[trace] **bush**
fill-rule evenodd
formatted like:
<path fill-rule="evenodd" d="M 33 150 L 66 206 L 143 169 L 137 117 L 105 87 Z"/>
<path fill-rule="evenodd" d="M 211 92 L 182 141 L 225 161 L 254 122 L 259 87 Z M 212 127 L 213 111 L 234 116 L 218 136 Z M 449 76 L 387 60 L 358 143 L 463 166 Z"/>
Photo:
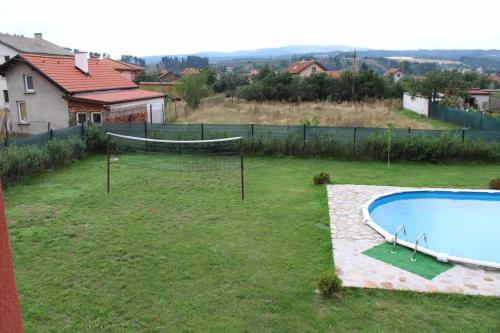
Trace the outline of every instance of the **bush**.
<path fill-rule="evenodd" d="M 77 137 L 73 137 L 65 139 L 57 140 L 52 140 L 41 146 L 29 145 L 19 147 L 12 145 L 0 151 L 0 176 L 5 187 L 17 182 L 26 180 L 35 175 L 40 173 L 45 170 L 66 165 L 84 156 L 86 148 L 84 141 Z"/>
<path fill-rule="evenodd" d="M 340 292 L 342 287 L 342 281 L 335 272 L 326 272 L 321 274 L 318 281 L 317 287 L 320 292 L 325 296 L 330 297 Z"/>
<path fill-rule="evenodd" d="M 329 174 L 327 173 L 322 172 L 315 175 L 314 174 L 313 180 L 314 184 L 318 185 L 323 184 L 331 184 L 331 179 Z"/>
<path fill-rule="evenodd" d="M 92 126 L 85 129 L 84 140 L 88 151 L 95 153 L 102 153 L 106 152 L 107 146 L 107 137 L 106 132 L 104 128 L 95 126 Z"/>
<path fill-rule="evenodd" d="M 500 178 L 495 178 L 497 179 L 492 179 L 489 183 L 489 188 L 495 190 L 500 190 Z"/>

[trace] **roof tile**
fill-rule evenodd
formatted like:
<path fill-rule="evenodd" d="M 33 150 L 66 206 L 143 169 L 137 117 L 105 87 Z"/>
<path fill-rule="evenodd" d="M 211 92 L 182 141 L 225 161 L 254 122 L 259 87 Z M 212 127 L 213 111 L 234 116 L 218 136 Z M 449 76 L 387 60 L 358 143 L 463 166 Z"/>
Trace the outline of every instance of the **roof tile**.
<path fill-rule="evenodd" d="M 121 75 L 108 64 L 97 59 L 89 59 L 89 75 L 87 75 L 75 67 L 74 56 L 55 56 L 27 54 L 21 54 L 20 57 L 36 68 L 57 84 L 70 93 L 116 89 L 137 88 L 136 84 Z"/>

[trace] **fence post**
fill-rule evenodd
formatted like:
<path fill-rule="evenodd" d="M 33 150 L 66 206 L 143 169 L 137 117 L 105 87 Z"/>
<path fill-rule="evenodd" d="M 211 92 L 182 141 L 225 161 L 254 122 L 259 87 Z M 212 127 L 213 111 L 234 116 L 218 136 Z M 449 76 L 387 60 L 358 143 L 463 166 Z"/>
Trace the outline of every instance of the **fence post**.
<path fill-rule="evenodd" d="M 152 104 L 150 104 L 150 123 L 153 123 L 152 107 Z"/>
<path fill-rule="evenodd" d="M 411 127 L 408 127 L 408 136 L 411 136 Z"/>
<path fill-rule="evenodd" d="M 303 144 L 305 150 L 306 144 L 306 124 L 304 124 L 303 127 Z"/>
<path fill-rule="evenodd" d="M 8 140 L 7 135 L 4 140 L 5 147 L 8 147 Z"/>
<path fill-rule="evenodd" d="M 356 150 L 356 141 L 357 127 L 354 127 L 353 130 L 353 149 L 355 153 Z"/>
<path fill-rule="evenodd" d="M 144 125 L 144 138 L 147 138 L 148 137 L 147 128 L 147 123 L 145 120 Z"/>
<path fill-rule="evenodd" d="M 465 129 L 463 129 L 462 132 L 462 143 L 464 143 L 465 139 Z"/>
<path fill-rule="evenodd" d="M 204 140 L 204 129 L 203 122 L 199 125 L 201 125 L 201 140 Z"/>
<path fill-rule="evenodd" d="M 49 139 L 52 140 L 53 138 L 53 129 L 50 129 L 49 134 Z"/>
<path fill-rule="evenodd" d="M 251 127 L 251 135 L 253 138 L 254 134 L 254 125 L 252 122 Z"/>
<path fill-rule="evenodd" d="M 81 125 L 81 135 L 83 138 L 85 133 L 84 130 L 84 122 L 82 122 Z"/>

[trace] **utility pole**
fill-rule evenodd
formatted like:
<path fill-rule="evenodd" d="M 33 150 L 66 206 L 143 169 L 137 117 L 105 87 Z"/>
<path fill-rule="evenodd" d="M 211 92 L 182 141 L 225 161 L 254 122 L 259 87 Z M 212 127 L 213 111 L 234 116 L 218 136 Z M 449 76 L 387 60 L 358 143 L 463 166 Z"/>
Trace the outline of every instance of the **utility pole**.
<path fill-rule="evenodd" d="M 355 84 L 356 66 L 356 49 L 354 49 L 353 56 L 353 65 L 352 82 L 352 102 L 354 105 L 355 99 Z"/>

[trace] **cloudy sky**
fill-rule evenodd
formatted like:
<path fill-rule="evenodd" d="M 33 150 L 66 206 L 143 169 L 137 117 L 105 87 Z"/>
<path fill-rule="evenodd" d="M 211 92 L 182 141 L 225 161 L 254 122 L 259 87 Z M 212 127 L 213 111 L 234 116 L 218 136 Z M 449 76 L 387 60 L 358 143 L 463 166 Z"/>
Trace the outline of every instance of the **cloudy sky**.
<path fill-rule="evenodd" d="M 263 0 L 175 0 L 114 1 L 108 0 L 78 0 L 74 1 L 40 0 L 0 1 L 0 32 L 16 33 L 31 37 L 34 32 L 42 32 L 45 38 L 59 45 L 89 51 L 106 52 L 115 57 L 125 54 L 143 56 L 148 55 L 193 53 L 201 51 L 230 51 L 291 45 L 343 45 L 381 49 L 451 49 L 500 48 L 500 25 L 498 17 L 500 10 L 500 0 L 477 0 L 463 5 L 460 1 L 436 0 L 387 0 L 369 1 L 335 0 L 285 1 Z"/>

